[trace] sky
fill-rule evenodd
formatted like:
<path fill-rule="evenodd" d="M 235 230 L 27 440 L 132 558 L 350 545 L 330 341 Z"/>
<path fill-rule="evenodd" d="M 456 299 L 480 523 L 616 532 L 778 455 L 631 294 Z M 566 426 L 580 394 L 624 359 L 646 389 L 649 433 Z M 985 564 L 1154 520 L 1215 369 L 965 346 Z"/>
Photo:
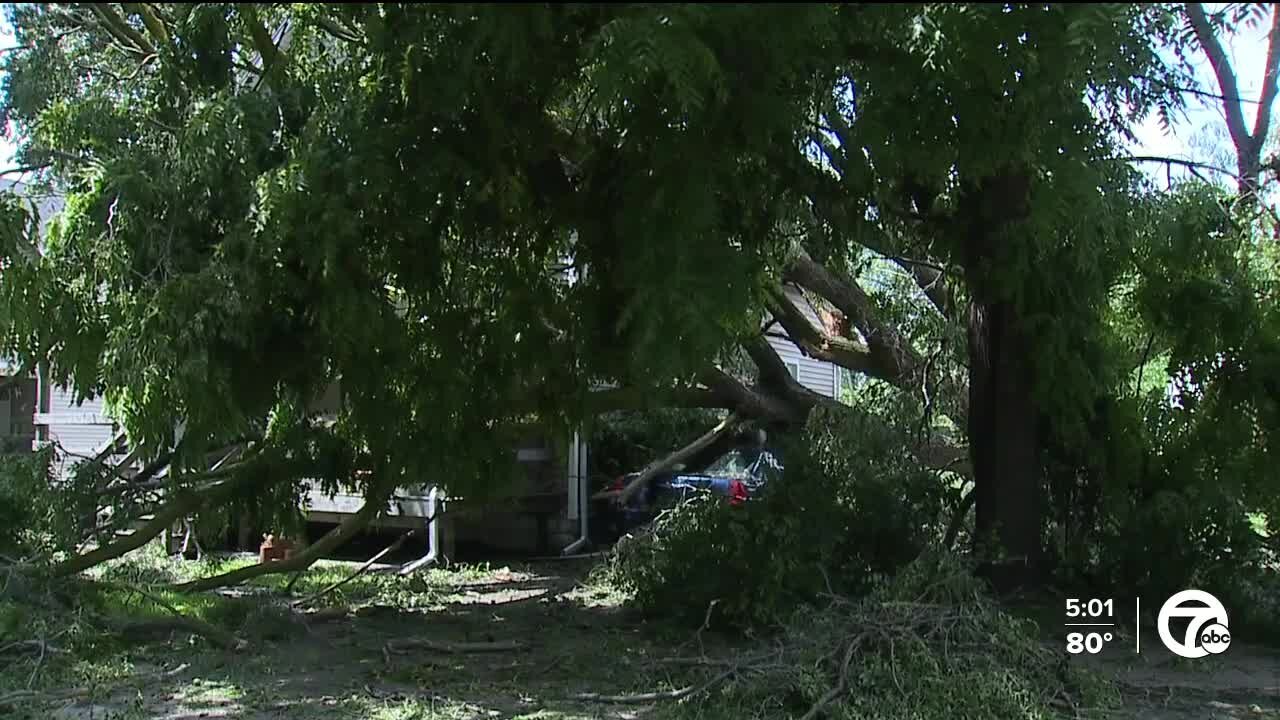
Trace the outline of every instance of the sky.
<path fill-rule="evenodd" d="M 5 48 L 13 46 L 16 42 L 13 33 L 13 29 L 6 18 L 0 17 L 0 48 Z M 11 143 L 4 136 L 0 136 L 0 168 L 7 168 L 13 165 L 12 161 L 14 149 Z"/>
<path fill-rule="evenodd" d="M 1175 118 L 1170 133 L 1165 134 L 1155 116 L 1149 117 L 1135 131 L 1139 141 L 1133 154 L 1163 156 L 1210 161 L 1203 143 L 1216 132 L 1224 139 L 1215 142 L 1225 144 L 1225 121 L 1222 109 L 1217 100 L 1195 97 L 1190 103 L 1186 115 Z M 1260 94 L 1267 49 L 1267 23 L 1253 28 L 1241 28 L 1236 36 L 1223 39 L 1237 73 L 1241 97 L 1256 99 Z M 1195 60 L 1197 75 L 1205 89 L 1217 92 L 1218 86 L 1207 58 L 1200 54 Z M 14 45 L 13 31 L 6 19 L 0 18 L 0 48 Z M 0 167 L 12 166 L 13 147 L 5 138 L 0 137 Z M 1257 103 L 1243 103 L 1243 114 L 1250 128 L 1257 109 Z M 1163 166 L 1153 166 L 1151 171 L 1163 173 Z"/>
<path fill-rule="evenodd" d="M 1225 115 L 1219 100 L 1210 98 L 1192 98 L 1184 117 L 1177 117 L 1168 136 L 1163 132 L 1156 116 L 1149 117 L 1135 130 L 1140 144 L 1134 149 L 1134 154 L 1172 157 L 1209 162 L 1208 151 L 1199 142 L 1209 141 L 1221 144 L 1224 150 L 1232 152 L 1226 133 Z M 1240 98 L 1255 100 L 1260 97 L 1267 51 L 1269 24 L 1263 23 L 1254 28 L 1240 27 L 1235 36 L 1223 39 L 1224 48 L 1230 56 L 1232 67 L 1236 69 Z M 1220 92 L 1211 66 L 1206 56 L 1199 52 L 1193 61 L 1197 76 L 1203 89 L 1216 93 Z M 1252 128 L 1258 104 L 1245 102 L 1241 106 L 1247 127 Z M 1211 140 L 1214 133 L 1221 133 L 1221 140 Z M 1158 166 L 1159 173 L 1163 174 L 1164 168 Z"/>

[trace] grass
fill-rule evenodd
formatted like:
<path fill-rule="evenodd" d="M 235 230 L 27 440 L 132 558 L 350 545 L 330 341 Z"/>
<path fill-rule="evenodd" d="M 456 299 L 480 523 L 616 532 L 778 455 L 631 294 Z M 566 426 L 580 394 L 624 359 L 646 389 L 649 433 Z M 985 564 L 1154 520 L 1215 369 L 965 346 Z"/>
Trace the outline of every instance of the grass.
<path fill-rule="evenodd" d="M 1248 517 L 1251 527 L 1255 532 L 1264 537 L 1269 537 L 1270 533 L 1268 527 L 1268 520 L 1265 514 L 1259 513 L 1250 513 Z"/>
<path fill-rule="evenodd" d="M 693 702 L 627 706 L 598 705 L 575 699 L 580 692 L 627 693 L 668 690 L 702 682 L 707 671 L 659 662 L 671 656 L 741 656 L 757 646 L 745 640 L 639 618 L 626 608 L 627 596 L 610 583 L 606 574 L 580 563 L 503 567 L 481 565 L 431 570 L 406 579 L 384 574 L 359 577 L 322 602 L 352 609 L 347 618 L 325 621 L 289 609 L 281 592 L 289 577 L 262 577 L 233 593 L 179 593 L 164 588 L 173 583 L 250 564 L 249 555 L 182 563 L 150 549 L 70 584 L 71 609 L 0 601 L 0 647 L 15 639 L 45 638 L 61 650 L 38 663 L 34 653 L 0 658 L 0 695 L 28 688 L 43 693 L 78 687 L 89 691 L 54 704 L 108 709 L 113 720 L 165 717 L 229 717 L 241 720 L 315 720 L 333 718 L 388 720 L 504 718 L 538 720 L 635 717 L 668 720 L 696 717 L 717 720 L 759 715 L 743 685 L 730 681 L 719 691 Z M 183 631 L 148 637 L 126 637 L 94 630 L 93 619 L 104 616 L 143 619 L 169 616 L 162 604 L 128 589 L 127 585 L 143 585 L 165 604 L 241 636 L 251 644 L 247 651 L 234 654 Z M 426 650 L 386 655 L 386 642 L 408 636 L 462 644 L 513 640 L 528 644 L 525 651 L 481 654 L 442 654 Z M 324 561 L 305 573 L 294 587 L 293 598 L 309 594 L 350 574 L 355 563 Z M 1026 607 L 1047 634 L 1060 629 L 1060 606 Z M 33 704 L 19 708 L 13 720 L 44 720 L 50 706 Z M 1201 672 L 1203 665 L 1177 670 L 1189 676 Z"/>
<path fill-rule="evenodd" d="M 570 576 L 551 576 L 522 567 L 464 566 L 420 572 L 411 578 L 367 573 L 327 596 L 320 605 L 339 605 L 352 610 L 344 620 L 311 623 L 307 613 L 290 610 L 282 590 L 289 576 L 261 577 L 234 592 L 182 593 L 169 589 L 172 584 L 253 563 L 250 555 L 183 563 L 151 547 L 60 586 L 74 610 L 0 600 L 0 647 L 14 640 L 47 639 L 61 651 L 38 661 L 36 654 L 23 654 L 0 666 L 0 697 L 17 691 L 58 692 L 68 688 L 85 689 L 74 701 L 75 706 L 110 705 L 115 718 L 223 714 L 247 718 L 467 718 L 491 716 L 563 719 L 598 717 L 600 708 L 570 701 L 574 692 L 646 690 L 679 682 L 680 674 L 657 677 L 640 670 L 651 656 L 669 653 L 661 633 L 641 632 L 620 608 L 624 596 L 575 565 Z M 133 637 L 102 631 L 102 619 L 153 620 L 171 617 L 170 608 L 243 637 L 252 645 L 247 653 L 234 654 L 185 631 Z M 423 653 L 384 658 L 383 645 L 390 639 L 416 635 L 451 643 L 517 639 L 535 647 L 524 653 L 442 656 Z M 356 564 L 323 560 L 301 576 L 291 597 L 305 596 L 348 576 Z M 43 709 L 23 707 L 14 720 L 44 718 Z M 185 666 L 180 675 L 157 679 L 161 672 Z M 35 594 L 55 593 L 53 587 L 34 589 Z"/>

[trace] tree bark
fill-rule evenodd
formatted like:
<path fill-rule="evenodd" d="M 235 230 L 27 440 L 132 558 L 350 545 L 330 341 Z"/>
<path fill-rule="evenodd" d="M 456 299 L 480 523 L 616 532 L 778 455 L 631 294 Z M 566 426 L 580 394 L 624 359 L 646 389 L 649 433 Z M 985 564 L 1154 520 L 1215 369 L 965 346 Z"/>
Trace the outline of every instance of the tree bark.
<path fill-rule="evenodd" d="M 142 546 L 174 524 L 180 518 L 195 511 L 207 500 L 208 496 L 188 491 L 181 491 L 178 495 L 158 511 L 152 519 L 121 540 L 99 547 L 88 553 L 71 557 L 54 568 L 52 573 L 56 576 L 65 576 L 75 574 L 104 562 L 120 557 Z"/>
<path fill-rule="evenodd" d="M 1006 302 L 987 304 L 975 302 L 971 305 L 969 323 L 970 392 L 968 434 L 975 485 L 976 518 L 975 528 L 979 546 L 996 555 L 989 569 L 989 577 L 998 588 L 1007 589 L 1031 583 L 1042 556 L 1041 535 L 1042 517 L 1039 416 L 1033 397 L 1030 351 L 1014 308 Z"/>

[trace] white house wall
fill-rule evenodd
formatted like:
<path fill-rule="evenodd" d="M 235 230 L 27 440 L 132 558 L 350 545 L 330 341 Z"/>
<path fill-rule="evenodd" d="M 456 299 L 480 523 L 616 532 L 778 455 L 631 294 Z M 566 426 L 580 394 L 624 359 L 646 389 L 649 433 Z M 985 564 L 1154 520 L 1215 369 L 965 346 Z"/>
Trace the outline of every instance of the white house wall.
<path fill-rule="evenodd" d="M 778 337 L 785 334 L 779 325 L 775 324 L 770 328 L 766 339 L 790 369 L 795 369 L 794 375 L 801 385 L 826 397 L 837 398 L 837 367 L 833 364 L 806 356 L 797 345 L 784 337 Z M 787 287 L 785 293 L 805 315 L 812 324 L 821 327 L 821 321 L 816 311 L 806 299 L 794 288 Z"/>
<path fill-rule="evenodd" d="M 42 387 L 39 409 L 35 416 L 35 425 L 44 430 L 44 438 L 59 445 L 72 461 L 77 456 L 91 456 L 111 440 L 115 432 L 115 426 L 106 414 L 102 398 L 90 398 L 77 406 L 73 392 L 67 388 L 53 387 Z"/>
<path fill-rule="evenodd" d="M 794 374 L 801 385 L 826 397 L 836 398 L 835 365 L 805 356 L 795 344 L 788 340 L 770 335 L 767 340 L 787 366 L 796 370 Z"/>

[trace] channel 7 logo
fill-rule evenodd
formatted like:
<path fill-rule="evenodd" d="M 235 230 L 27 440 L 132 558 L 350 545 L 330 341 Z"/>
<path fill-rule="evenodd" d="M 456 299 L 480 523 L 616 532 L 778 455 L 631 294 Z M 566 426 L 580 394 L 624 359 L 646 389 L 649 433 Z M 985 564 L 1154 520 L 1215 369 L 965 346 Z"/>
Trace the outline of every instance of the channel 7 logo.
<path fill-rule="evenodd" d="M 1158 617 L 1158 632 L 1163 643 L 1172 653 L 1185 658 L 1194 659 L 1224 652 L 1230 646 L 1231 638 L 1228 628 L 1228 618 L 1225 608 L 1217 598 L 1205 591 L 1189 589 L 1177 593 L 1170 597 L 1161 608 Z M 1174 638 L 1169 623 L 1174 618 L 1188 618 L 1189 621 L 1183 638 Z"/>

